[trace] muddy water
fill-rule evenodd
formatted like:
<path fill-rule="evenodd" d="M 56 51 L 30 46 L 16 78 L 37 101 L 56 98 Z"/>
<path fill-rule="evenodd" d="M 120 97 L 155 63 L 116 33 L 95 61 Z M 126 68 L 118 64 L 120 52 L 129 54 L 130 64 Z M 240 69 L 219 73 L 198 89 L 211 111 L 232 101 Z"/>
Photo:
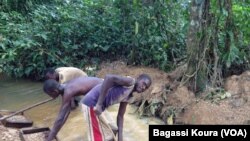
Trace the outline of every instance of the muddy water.
<path fill-rule="evenodd" d="M 15 80 L 6 78 L 4 79 L 0 79 L 0 110 L 4 109 L 16 111 L 41 101 L 45 100 L 49 98 L 42 90 L 42 83 L 25 80 Z M 128 106 L 125 116 L 124 127 L 124 141 L 148 141 L 148 124 L 164 124 L 161 120 L 154 118 L 139 118 L 134 112 L 136 108 L 133 106 Z M 58 134 L 58 138 L 62 141 L 82 141 L 87 139 L 87 133 L 85 128 L 87 124 L 84 120 L 80 106 L 78 108 L 72 111 L 68 119 Z M 25 112 L 24 114 L 34 121 L 34 126 L 39 127 L 48 127 L 52 128 L 54 121 L 57 116 L 60 107 L 61 99 L 57 98 L 56 100 L 39 106 Z M 117 112 L 119 105 L 114 105 L 108 109 L 109 113 L 114 120 L 116 119 Z"/>

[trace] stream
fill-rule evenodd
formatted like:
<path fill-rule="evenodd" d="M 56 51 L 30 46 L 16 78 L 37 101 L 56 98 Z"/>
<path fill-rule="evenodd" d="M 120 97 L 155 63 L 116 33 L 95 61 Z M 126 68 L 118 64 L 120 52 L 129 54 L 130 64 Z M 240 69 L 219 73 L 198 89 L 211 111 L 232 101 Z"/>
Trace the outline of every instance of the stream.
<path fill-rule="evenodd" d="M 29 80 L 19 79 L 18 80 L 7 78 L 0 78 L 0 110 L 7 110 L 16 111 L 34 104 L 50 98 L 50 97 L 43 92 L 42 87 L 43 84 L 40 82 L 34 82 Z M 132 105 L 128 105 L 124 118 L 124 127 L 123 132 L 124 141 L 148 141 L 148 128 L 149 124 L 165 124 L 159 119 L 151 117 L 147 117 L 139 118 L 138 114 L 135 113 L 136 107 Z M 57 135 L 60 141 L 80 141 L 87 140 L 87 129 L 86 131 L 87 124 L 83 117 L 80 106 L 74 110 L 72 110 L 66 122 Z M 38 127 L 47 127 L 52 128 L 55 120 L 59 111 L 61 102 L 61 98 L 59 96 L 57 99 L 36 107 L 24 112 L 24 116 L 25 115 L 34 122 L 33 126 Z M 119 106 L 118 104 L 107 108 L 112 118 L 116 121 L 116 117 Z"/>

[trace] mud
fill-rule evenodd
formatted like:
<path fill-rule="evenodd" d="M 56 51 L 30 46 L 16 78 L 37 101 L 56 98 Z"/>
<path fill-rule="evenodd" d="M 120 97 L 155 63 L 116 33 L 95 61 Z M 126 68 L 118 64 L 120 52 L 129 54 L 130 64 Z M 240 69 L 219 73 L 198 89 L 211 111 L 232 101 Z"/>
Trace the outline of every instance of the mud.
<path fill-rule="evenodd" d="M 138 109 L 139 116 L 155 116 L 160 118 L 167 124 L 246 124 L 250 121 L 250 104 L 249 100 L 250 92 L 250 71 L 245 72 L 240 75 L 234 75 L 229 77 L 224 80 L 224 87 L 220 88 L 222 91 L 213 90 L 209 89 L 203 93 L 203 97 L 195 97 L 194 93 L 188 90 L 188 88 L 184 86 L 180 86 L 179 80 L 186 66 L 185 65 L 181 66 L 172 72 L 167 73 L 157 69 L 147 67 L 133 66 L 127 66 L 125 62 L 117 61 L 118 62 L 104 63 L 100 66 L 101 70 L 97 72 L 97 76 L 102 77 L 109 73 L 112 74 L 127 75 L 135 77 L 142 73 L 147 73 L 152 77 L 153 83 L 149 90 L 148 90 L 142 94 L 134 94 L 135 97 L 132 103 L 140 107 Z M 205 97 L 210 95 L 213 91 L 213 97 L 209 99 Z M 172 123 L 167 122 L 173 120 Z"/>

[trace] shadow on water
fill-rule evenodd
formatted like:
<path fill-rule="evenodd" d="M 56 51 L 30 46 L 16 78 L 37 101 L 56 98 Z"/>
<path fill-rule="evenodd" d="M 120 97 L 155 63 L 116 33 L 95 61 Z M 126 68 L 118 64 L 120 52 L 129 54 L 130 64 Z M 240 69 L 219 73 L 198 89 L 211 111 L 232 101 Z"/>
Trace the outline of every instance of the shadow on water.
<path fill-rule="evenodd" d="M 34 82 L 27 80 L 20 79 L 16 80 L 4 77 L 6 78 L 0 78 L 0 109 L 16 111 L 34 104 L 41 101 L 45 100 L 49 98 L 42 90 L 42 82 Z M 137 140 L 148 141 L 148 124 L 163 124 L 162 121 L 155 118 L 147 118 L 139 119 L 136 114 L 132 114 L 135 110 L 135 106 L 128 106 L 127 110 L 125 114 L 124 123 L 124 141 L 139 141 Z M 80 106 L 78 108 L 72 111 L 68 119 L 58 134 L 59 139 L 62 141 L 80 141 L 87 140 L 87 134 L 86 129 L 87 125 L 83 117 Z M 57 116 L 58 112 L 60 108 L 61 99 L 57 98 L 56 100 L 39 106 L 29 110 L 23 113 L 33 120 L 34 126 L 39 127 L 48 127 L 52 128 L 54 121 Z M 115 121 L 119 105 L 114 105 L 108 109 L 111 116 Z"/>

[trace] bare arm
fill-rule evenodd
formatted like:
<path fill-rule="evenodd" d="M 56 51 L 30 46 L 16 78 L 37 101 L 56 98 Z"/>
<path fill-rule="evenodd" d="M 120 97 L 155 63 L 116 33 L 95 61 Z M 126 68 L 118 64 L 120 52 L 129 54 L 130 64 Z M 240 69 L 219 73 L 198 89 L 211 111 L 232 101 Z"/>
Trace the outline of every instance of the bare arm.
<path fill-rule="evenodd" d="M 121 102 L 119 108 L 117 119 L 118 133 L 118 141 L 122 141 L 123 139 L 123 129 L 124 115 L 126 110 L 127 102 Z"/>
<path fill-rule="evenodd" d="M 54 139 L 61 128 L 67 119 L 69 114 L 70 114 L 71 104 L 71 98 L 67 98 L 66 100 L 63 100 L 63 103 L 60 109 L 58 116 L 50 133 L 49 134 L 48 139 L 47 137 L 47 141 L 50 141 Z"/>
<path fill-rule="evenodd" d="M 109 89 L 110 88 L 116 85 L 129 86 L 133 85 L 134 83 L 134 82 L 133 78 L 119 76 L 117 75 L 106 75 L 106 76 L 103 83 L 101 88 L 101 92 L 96 105 L 95 110 L 96 114 L 99 115 L 101 114 L 101 108 L 103 104 L 105 96 L 106 96 Z"/>

